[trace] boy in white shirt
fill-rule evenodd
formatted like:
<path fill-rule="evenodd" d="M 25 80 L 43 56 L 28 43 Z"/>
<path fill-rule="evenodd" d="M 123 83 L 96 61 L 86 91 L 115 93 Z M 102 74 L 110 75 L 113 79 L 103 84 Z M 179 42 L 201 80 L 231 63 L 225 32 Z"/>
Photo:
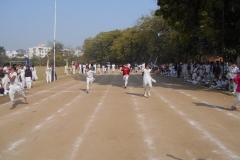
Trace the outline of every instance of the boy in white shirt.
<path fill-rule="evenodd" d="M 86 76 L 87 86 L 86 94 L 87 93 L 89 93 L 90 89 L 89 85 L 92 84 L 93 81 L 95 80 L 93 76 L 94 72 L 95 71 L 90 70 L 88 66 L 86 69 L 87 78 Z"/>

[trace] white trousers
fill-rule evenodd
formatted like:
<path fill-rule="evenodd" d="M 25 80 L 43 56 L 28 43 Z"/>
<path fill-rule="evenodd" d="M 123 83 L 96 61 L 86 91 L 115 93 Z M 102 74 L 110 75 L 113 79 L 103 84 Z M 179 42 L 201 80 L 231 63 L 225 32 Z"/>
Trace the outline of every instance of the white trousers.
<path fill-rule="evenodd" d="M 2 79 L 3 89 L 4 87 L 4 92 L 8 91 L 7 90 L 7 85 L 10 81 L 9 78 L 5 77 Z"/>
<path fill-rule="evenodd" d="M 30 89 L 32 84 L 32 82 L 31 77 L 26 77 L 26 83 L 27 89 Z"/>
<path fill-rule="evenodd" d="M 129 75 L 124 75 L 123 78 L 124 82 L 125 80 L 125 85 L 124 86 L 126 87 L 128 83 L 128 81 Z"/>
<path fill-rule="evenodd" d="M 90 85 L 94 80 L 94 78 L 86 78 L 87 84 L 87 91 L 90 91 Z"/>
<path fill-rule="evenodd" d="M 9 92 L 9 96 L 11 101 L 14 102 L 14 93 L 17 91 L 23 98 L 27 98 L 26 97 L 23 91 L 20 86 L 21 85 L 10 85 L 10 87 L 8 88 L 10 88 Z"/>
<path fill-rule="evenodd" d="M 239 103 L 240 101 L 240 93 L 238 92 L 236 92 L 236 98 L 232 106 L 235 107 L 236 107 L 237 103 Z"/>
<path fill-rule="evenodd" d="M 46 82 L 49 83 L 51 82 L 51 74 L 46 74 Z"/>
<path fill-rule="evenodd" d="M 87 73 L 86 72 L 85 68 L 83 68 L 83 74 Z"/>

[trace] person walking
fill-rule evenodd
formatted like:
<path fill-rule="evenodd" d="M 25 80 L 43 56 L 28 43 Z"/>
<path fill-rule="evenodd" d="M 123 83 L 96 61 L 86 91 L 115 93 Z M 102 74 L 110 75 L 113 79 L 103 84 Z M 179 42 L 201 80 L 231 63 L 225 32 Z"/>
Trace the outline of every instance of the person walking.
<path fill-rule="evenodd" d="M 35 66 L 33 64 L 31 68 L 32 74 L 32 80 L 33 80 L 37 81 L 38 79 L 38 78 Z"/>
<path fill-rule="evenodd" d="M 127 87 L 128 81 L 130 70 L 128 66 L 127 65 L 126 63 L 122 68 L 121 70 L 123 75 L 123 79 L 125 83 L 124 86 L 125 90 Z"/>
<path fill-rule="evenodd" d="M 17 77 L 16 67 L 12 67 L 11 70 L 13 72 L 9 72 L 7 75 L 10 81 L 10 85 L 9 88 L 10 88 L 9 92 L 9 96 L 12 103 L 12 107 L 15 107 L 14 93 L 17 91 L 25 100 L 26 103 L 28 103 L 27 98 L 25 94 L 21 88 L 19 84 L 18 75 Z"/>
<path fill-rule="evenodd" d="M 20 66 L 20 69 L 18 69 L 18 73 L 20 82 L 19 82 L 21 89 L 24 89 L 25 85 L 25 81 L 26 83 L 25 78 L 25 68 L 24 70 L 22 63 Z"/>
<path fill-rule="evenodd" d="M 87 88 L 86 93 L 89 93 L 90 89 L 90 86 L 94 80 L 95 80 L 93 76 L 94 72 L 94 71 L 89 69 L 89 67 L 86 67 L 86 71 L 87 77 L 86 76 Z"/>
<path fill-rule="evenodd" d="M 52 70 L 51 66 L 52 65 L 48 64 L 46 70 L 46 81 L 47 83 L 51 83 L 51 79 L 53 78 L 51 78 Z"/>
<path fill-rule="evenodd" d="M 233 79 L 234 83 L 237 84 L 236 93 L 236 98 L 232 106 L 231 107 L 232 110 L 237 110 L 236 106 L 238 102 L 239 104 L 240 100 L 240 73 L 238 73 L 238 75 L 234 78 Z"/>
<path fill-rule="evenodd" d="M 151 76 L 150 72 L 151 72 L 150 66 L 147 64 L 146 63 L 145 67 L 142 72 L 143 79 L 144 93 L 144 97 L 147 97 L 147 93 L 149 97 L 150 95 L 151 97 L 151 93 L 150 92 L 152 88 L 152 82 L 155 82 L 156 84 L 156 80 L 154 80 Z"/>

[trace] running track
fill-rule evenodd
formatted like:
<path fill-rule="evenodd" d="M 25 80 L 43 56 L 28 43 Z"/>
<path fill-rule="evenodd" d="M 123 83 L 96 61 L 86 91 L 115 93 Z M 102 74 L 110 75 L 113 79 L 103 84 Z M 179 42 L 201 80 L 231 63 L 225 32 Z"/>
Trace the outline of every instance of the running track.
<path fill-rule="evenodd" d="M 143 97 L 142 78 L 140 74 L 131 74 L 129 80 L 129 86 L 126 90 L 122 88 L 123 83 L 121 74 L 114 75 L 95 75 L 96 80 L 91 87 L 91 92 L 87 95 L 84 91 L 86 86 L 85 77 L 73 78 L 66 78 L 59 82 L 44 85 L 26 92 L 29 98 L 29 104 L 23 104 L 21 99 L 17 100 L 18 105 L 14 109 L 10 109 L 10 103 L 5 103 L 0 105 L 0 159 L 5 160 L 117 160 L 183 160 L 194 159 L 198 160 L 217 159 L 217 160 L 240 159 L 240 113 L 237 111 L 230 111 L 229 108 L 233 101 L 234 97 L 224 94 L 198 88 L 182 82 L 176 78 L 170 78 L 152 75 L 159 82 L 153 86 L 151 97 L 147 98 Z"/>

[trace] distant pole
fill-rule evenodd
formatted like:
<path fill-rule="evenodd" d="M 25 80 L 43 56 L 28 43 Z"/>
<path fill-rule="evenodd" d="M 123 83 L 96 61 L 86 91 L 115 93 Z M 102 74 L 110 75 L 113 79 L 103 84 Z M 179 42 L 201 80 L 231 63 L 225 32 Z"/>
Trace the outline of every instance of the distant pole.
<path fill-rule="evenodd" d="M 54 78 L 54 82 L 55 80 L 55 71 L 56 73 L 55 69 L 56 71 L 55 66 L 55 54 L 56 40 L 56 0 L 55 1 L 55 12 L 54 25 L 54 68 L 53 72 L 54 72 L 53 74 Z"/>

